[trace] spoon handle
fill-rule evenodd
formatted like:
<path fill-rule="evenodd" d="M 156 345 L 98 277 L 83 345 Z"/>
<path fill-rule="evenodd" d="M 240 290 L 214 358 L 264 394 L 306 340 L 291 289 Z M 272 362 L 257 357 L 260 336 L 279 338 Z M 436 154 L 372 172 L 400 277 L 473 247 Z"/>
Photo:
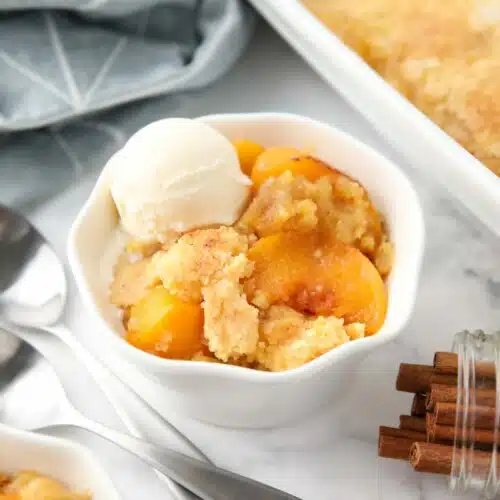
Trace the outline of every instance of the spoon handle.
<path fill-rule="evenodd" d="M 45 327 L 42 329 L 53 334 L 66 344 L 84 365 L 90 374 L 94 379 L 128 429 L 132 431 L 136 436 L 141 435 L 135 423 L 116 396 L 118 394 L 125 394 L 126 398 L 134 400 L 134 404 L 138 405 L 150 413 L 160 422 L 162 426 L 166 426 L 175 436 L 179 441 L 183 443 L 192 454 L 201 460 L 211 463 L 210 459 L 191 441 L 171 423 L 166 419 L 131 388 L 124 383 L 121 379 L 99 360 L 79 342 L 75 336 L 65 325 L 59 324 Z"/>
<path fill-rule="evenodd" d="M 173 450 L 147 442 L 106 427 L 97 422 L 85 418 L 79 421 L 79 425 L 89 431 L 115 444 L 146 462 L 158 471 L 168 476 L 204 500 L 300 500 L 299 498 L 285 492 L 251 479 L 190 457 Z"/>

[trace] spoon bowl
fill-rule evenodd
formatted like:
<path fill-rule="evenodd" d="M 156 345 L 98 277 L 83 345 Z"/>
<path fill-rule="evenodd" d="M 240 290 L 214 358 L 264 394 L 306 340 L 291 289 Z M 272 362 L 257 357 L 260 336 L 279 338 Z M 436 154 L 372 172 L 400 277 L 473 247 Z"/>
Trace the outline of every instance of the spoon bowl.
<path fill-rule="evenodd" d="M 67 289 L 63 265 L 52 248 L 35 227 L 31 225 L 27 219 L 17 212 L 5 206 L 0 204 L 0 317 L 18 326 L 29 326 L 42 327 L 54 324 L 58 321 L 62 314 L 66 303 Z"/>

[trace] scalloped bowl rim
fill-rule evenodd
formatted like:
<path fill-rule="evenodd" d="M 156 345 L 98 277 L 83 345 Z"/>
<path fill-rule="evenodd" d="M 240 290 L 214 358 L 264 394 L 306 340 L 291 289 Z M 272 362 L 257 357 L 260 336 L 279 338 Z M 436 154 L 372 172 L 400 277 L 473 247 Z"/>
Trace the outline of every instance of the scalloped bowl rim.
<path fill-rule="evenodd" d="M 262 122 L 273 120 L 285 120 L 304 123 L 312 126 L 328 128 L 339 137 L 382 161 L 392 177 L 397 178 L 397 182 L 405 189 L 408 205 L 413 212 L 412 220 L 414 249 L 413 256 L 413 269 L 408 269 L 406 278 L 411 285 L 405 303 L 406 309 L 399 314 L 391 329 L 385 330 L 385 323 L 376 334 L 344 344 L 297 368 L 279 372 L 267 372 L 237 366 L 206 362 L 167 359 L 154 356 L 138 349 L 125 342 L 121 336 L 109 326 L 100 313 L 87 284 L 83 267 L 78 256 L 80 250 L 76 244 L 78 232 L 87 218 L 96 199 L 100 194 L 104 180 L 105 168 L 101 173 L 89 197 L 78 214 L 70 230 L 68 242 L 68 254 L 71 268 L 84 302 L 97 320 L 102 329 L 109 334 L 109 340 L 116 350 L 137 365 L 149 365 L 154 372 L 163 371 L 197 374 L 201 377 L 208 373 L 226 378 L 243 379 L 256 383 L 273 384 L 287 383 L 303 378 L 307 378 L 342 359 L 363 351 L 371 350 L 396 338 L 409 320 L 415 302 L 423 256 L 425 227 L 422 211 L 418 197 L 412 185 L 404 173 L 392 161 L 361 141 L 331 125 L 308 117 L 289 113 L 273 112 L 250 113 L 216 114 L 202 116 L 197 118 L 209 123 L 232 122 L 236 124 Z M 391 305 L 389 292 L 388 313 Z"/>

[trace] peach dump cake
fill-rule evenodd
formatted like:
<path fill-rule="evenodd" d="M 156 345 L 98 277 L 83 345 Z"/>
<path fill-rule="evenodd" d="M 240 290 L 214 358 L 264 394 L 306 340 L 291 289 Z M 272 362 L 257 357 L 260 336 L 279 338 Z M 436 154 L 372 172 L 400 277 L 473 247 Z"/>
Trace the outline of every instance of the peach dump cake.
<path fill-rule="evenodd" d="M 11 475 L 0 473 L 0 500 L 91 500 L 91 495 L 88 493 L 80 493 L 72 492 L 58 481 L 54 479 L 34 471 L 24 471 Z"/>
<path fill-rule="evenodd" d="M 433 0 L 300 0 L 312 13 L 354 50 L 387 81 L 494 173 L 500 176 L 500 89 L 498 85 L 500 74 L 500 3 L 490 0 L 456 0 L 445 2 Z"/>
<path fill-rule="evenodd" d="M 111 302 L 121 310 L 127 341 L 139 349 L 160 357 L 225 363 L 269 371 L 280 371 L 298 367 L 345 343 L 376 333 L 385 321 L 387 294 L 384 280 L 391 270 L 393 251 L 382 217 L 376 210 L 364 188 L 357 182 L 306 152 L 289 147 L 266 148 L 245 140 L 230 142 L 209 126 L 196 121 L 170 119 L 148 131 L 150 135 L 158 134 L 158 141 L 150 141 L 151 155 L 157 148 L 164 147 L 163 162 L 175 161 L 172 171 L 158 164 L 154 169 L 146 165 L 133 182 L 141 182 L 141 175 L 156 177 L 154 204 L 147 208 L 156 216 L 169 217 L 168 211 L 162 211 L 160 192 L 170 199 L 167 209 L 175 211 L 175 196 L 183 202 L 189 189 L 186 179 L 199 186 L 199 172 L 205 172 L 226 183 L 224 190 L 217 189 L 210 196 L 235 198 L 229 191 L 234 188 L 229 179 L 245 194 L 238 208 L 230 200 L 233 222 L 215 223 L 202 227 L 195 222 L 197 214 L 188 214 L 194 227 L 188 226 L 179 231 L 165 223 L 161 235 L 150 225 L 149 238 L 141 238 L 145 231 L 130 235 L 130 242 L 116 264 L 110 290 Z M 111 159 L 111 193 L 117 198 L 113 188 L 116 176 L 128 176 L 126 159 Z M 223 203 L 204 193 L 205 213 L 200 215 L 205 221 L 212 216 L 210 203 L 215 202 L 218 214 Z M 180 150 L 191 146 L 176 127 L 185 128 L 196 143 L 187 153 Z M 122 198 L 117 204 L 119 214 L 127 213 L 127 200 Z M 189 191 L 192 201 L 201 191 Z M 127 144 L 120 154 L 127 155 Z M 212 146 L 215 141 L 223 152 Z"/>

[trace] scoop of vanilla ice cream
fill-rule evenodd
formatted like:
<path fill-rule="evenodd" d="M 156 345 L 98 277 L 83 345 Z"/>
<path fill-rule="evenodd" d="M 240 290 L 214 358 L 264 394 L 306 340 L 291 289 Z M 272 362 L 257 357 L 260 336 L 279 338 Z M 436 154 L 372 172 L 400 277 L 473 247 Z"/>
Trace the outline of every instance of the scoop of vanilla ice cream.
<path fill-rule="evenodd" d="M 239 217 L 249 195 L 251 180 L 241 172 L 236 151 L 230 141 L 212 127 L 197 120 L 177 118 L 168 118 L 151 123 L 134 134 L 123 147 L 108 162 L 111 195 L 117 207 L 123 228 L 136 240 L 164 240 L 169 235 L 212 224 L 233 224 Z"/>

